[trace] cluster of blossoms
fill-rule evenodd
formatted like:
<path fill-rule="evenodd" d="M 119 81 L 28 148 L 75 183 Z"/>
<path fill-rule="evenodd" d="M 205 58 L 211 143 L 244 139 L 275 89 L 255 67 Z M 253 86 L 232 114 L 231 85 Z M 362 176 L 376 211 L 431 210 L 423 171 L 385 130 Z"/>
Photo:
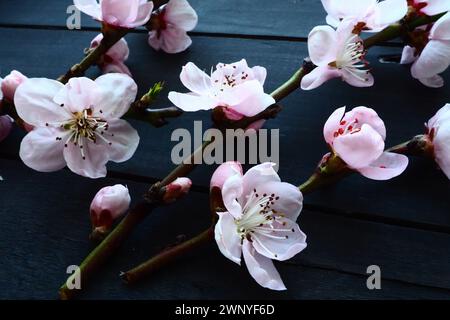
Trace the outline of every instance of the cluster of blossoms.
<path fill-rule="evenodd" d="M 123 118 L 136 100 L 137 87 L 126 64 L 130 52 L 126 40 L 121 37 L 96 62 L 105 74 L 94 80 L 84 77 L 71 77 L 67 84 L 44 78 L 28 78 L 16 70 L 1 80 L 0 101 L 13 105 L 27 133 L 20 146 L 20 157 L 26 165 L 38 171 L 49 172 L 67 167 L 76 174 L 91 178 L 105 177 L 107 161 L 122 162 L 131 158 L 137 149 L 140 139 L 137 132 Z M 308 90 L 316 88 L 329 79 L 338 78 L 356 87 L 372 87 L 374 80 L 365 59 L 366 49 L 360 32 L 377 32 L 399 21 L 422 15 L 442 15 L 435 23 L 408 32 L 408 44 L 403 51 L 401 63 L 412 63 L 411 74 L 427 86 L 438 87 L 444 85 L 440 75 L 450 64 L 450 12 L 450 2 L 434 0 L 322 0 L 329 25 L 316 27 L 309 33 L 308 44 L 310 58 L 315 67 L 301 79 L 301 89 Z M 240 162 L 227 162 L 217 167 L 210 182 L 211 200 L 218 195 L 220 205 L 212 208 L 217 219 L 214 229 L 215 239 L 222 255 L 240 265 L 242 256 L 252 277 L 263 287 L 275 290 L 286 290 L 285 286 L 272 260 L 285 261 L 306 249 L 306 237 L 297 223 L 303 204 L 302 188 L 281 181 L 272 163 L 263 163 L 250 169 L 244 174 Z M 168 98 L 175 106 L 186 112 L 209 110 L 221 115 L 228 121 L 240 121 L 260 115 L 277 101 L 263 90 L 268 70 L 260 66 L 249 67 L 246 59 L 232 63 L 220 63 L 208 74 L 189 61 L 182 69 L 180 79 L 189 93 L 170 92 Z M 335 158 L 343 165 L 340 169 L 357 172 L 370 179 L 387 180 L 402 174 L 408 166 L 408 156 L 385 150 L 386 127 L 379 115 L 371 108 L 360 106 L 346 112 L 346 107 L 339 108 L 330 115 L 323 128 L 324 139 L 332 151 L 321 160 L 323 165 Z M 174 53 L 186 50 L 192 42 L 187 33 L 197 25 L 197 15 L 186 0 L 172 0 L 155 10 L 152 3 L 145 0 L 74 0 L 78 9 L 116 30 L 146 26 L 149 30 L 149 44 L 157 50 Z M 127 186 L 115 185 L 100 189 L 92 201 L 90 211 L 94 231 L 109 232 L 115 220 L 128 212 L 131 200 Z M 446 104 L 428 121 L 426 134 L 420 136 L 424 144 L 423 151 L 435 160 L 445 174 L 450 179 L 450 104 Z M 162 205 L 174 202 L 189 192 L 193 182 L 183 176 L 161 187 L 158 199 Z M 0 116 L 0 142 L 9 134 L 14 121 L 8 116 Z M 99 47 L 108 35 L 104 32 L 93 39 L 88 52 Z M 246 128 L 259 129 L 265 123 L 263 119 L 252 119 Z"/>
<path fill-rule="evenodd" d="M 374 80 L 364 56 L 367 50 L 360 35 L 361 31 L 377 32 L 403 19 L 407 21 L 411 17 L 419 15 L 427 15 L 431 16 L 445 13 L 450 10 L 450 2 L 438 0 L 387 0 L 383 1 L 373 0 L 342 1 L 338 0 L 321 0 L 327 14 L 326 21 L 331 26 L 317 26 L 310 33 L 308 37 L 308 47 L 311 61 L 318 67 L 302 79 L 301 88 L 307 91 L 316 88 L 328 80 L 334 78 L 340 78 L 352 86 L 361 87 L 373 86 Z M 434 24 L 421 27 L 408 33 L 407 40 L 408 44 L 403 51 L 401 63 L 413 63 L 411 71 L 414 78 L 418 79 L 424 84 L 431 87 L 442 87 L 443 79 L 438 75 L 450 66 L 450 13 L 446 13 Z"/>

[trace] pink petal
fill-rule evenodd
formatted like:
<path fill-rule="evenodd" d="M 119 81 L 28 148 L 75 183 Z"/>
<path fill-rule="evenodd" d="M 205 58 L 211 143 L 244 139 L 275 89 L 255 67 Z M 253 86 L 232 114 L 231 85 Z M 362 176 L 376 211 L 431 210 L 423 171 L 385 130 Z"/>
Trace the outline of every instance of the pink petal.
<path fill-rule="evenodd" d="M 335 78 L 341 77 L 341 73 L 337 69 L 326 66 L 318 67 L 305 76 L 303 78 L 301 82 L 301 88 L 304 90 L 310 90 L 314 89 L 318 87 L 330 79 Z"/>
<path fill-rule="evenodd" d="M 237 199 L 242 195 L 243 191 L 243 178 L 238 172 L 236 174 L 228 178 L 224 183 L 222 189 L 222 197 L 225 207 L 232 216 L 236 219 L 240 219 L 242 216 L 242 208 Z"/>
<path fill-rule="evenodd" d="M 61 129 L 51 128 L 37 128 L 28 133 L 23 139 L 20 146 L 20 157 L 27 166 L 35 170 L 42 172 L 51 172 L 59 170 L 65 167 L 66 165 L 63 155 L 64 144 L 68 137 L 66 132 L 62 131 Z M 57 140 L 56 137 L 61 137 L 63 140 Z"/>
<path fill-rule="evenodd" d="M 448 12 L 437 21 L 436 22 L 433 26 L 430 31 L 430 39 L 435 40 L 445 40 L 449 41 L 450 39 L 450 12 Z M 445 5 L 447 6 L 447 10 L 450 10 L 450 2 L 449 2 Z"/>
<path fill-rule="evenodd" d="M 416 49 L 408 45 L 403 48 L 400 64 L 408 64 L 412 63 L 417 60 L 416 51 Z"/>
<path fill-rule="evenodd" d="M 441 124 L 438 129 L 435 136 L 434 141 L 433 139 L 435 159 L 437 163 L 446 176 L 450 179 L 450 142 L 449 144 L 450 138 L 450 120 L 448 117 L 446 122 Z"/>
<path fill-rule="evenodd" d="M 196 93 L 200 95 L 209 93 L 212 89 L 211 84 L 211 79 L 206 73 L 200 70 L 194 63 L 190 62 L 183 66 L 182 71 L 180 75 L 180 79 L 184 86 L 192 92 Z"/>
<path fill-rule="evenodd" d="M 148 41 L 150 46 L 151 46 L 156 50 L 162 49 L 165 52 L 171 54 L 179 53 L 186 50 L 192 43 L 191 39 L 183 29 L 178 28 L 171 26 L 161 31 L 159 35 L 156 31 L 150 31 Z"/>
<path fill-rule="evenodd" d="M 131 27 L 131 23 L 136 19 L 138 13 L 139 7 L 139 0 L 130 0 L 126 1 L 120 0 L 101 0 L 101 7 L 103 20 L 109 24 L 117 26 L 127 27 Z"/>
<path fill-rule="evenodd" d="M 360 131 L 352 134 L 352 133 L 342 135 L 336 138 L 333 143 L 333 147 L 336 152 L 349 167 L 356 169 L 366 167 L 380 157 L 383 152 L 385 144 L 382 136 L 369 125 L 367 124 L 363 124 Z"/>
<path fill-rule="evenodd" d="M 83 150 L 86 159 L 83 159 L 80 147 L 80 145 L 76 145 L 72 142 L 69 142 L 63 151 L 64 158 L 69 169 L 76 174 L 95 179 L 105 177 L 107 173 L 106 164 L 108 160 L 108 150 L 105 144 L 95 144 L 82 137 Z"/>
<path fill-rule="evenodd" d="M 109 73 L 121 73 L 129 76 L 132 77 L 131 71 L 129 69 L 123 62 L 113 62 L 115 63 L 110 63 L 105 65 L 102 67 L 102 71 L 104 74 Z"/>
<path fill-rule="evenodd" d="M 362 124 L 366 124 L 370 125 L 373 129 L 379 133 L 384 141 L 386 138 L 386 129 L 385 125 L 383 121 L 376 112 L 375 110 L 363 106 L 359 106 L 352 109 L 351 111 L 347 112 L 344 118 L 348 123 L 357 120 L 358 123 Z"/>
<path fill-rule="evenodd" d="M 302 209 L 303 205 L 303 196 L 298 187 L 288 183 L 284 182 L 273 181 L 271 182 L 266 182 L 257 185 L 256 189 L 259 195 L 265 194 L 270 195 L 274 195 L 274 199 L 273 204 L 269 207 L 273 210 L 284 215 L 289 220 L 296 221 Z"/>
<path fill-rule="evenodd" d="M 243 191 L 242 193 L 243 197 L 249 196 L 254 189 L 257 189 L 257 191 L 266 184 L 270 182 L 278 182 L 282 181 L 274 169 L 275 163 L 266 162 L 261 164 L 260 164 L 253 167 L 248 170 L 243 177 Z M 244 203 L 246 200 L 246 198 L 242 198 L 240 203 Z"/>
<path fill-rule="evenodd" d="M 141 0 L 136 18 L 130 23 L 128 24 L 130 28 L 134 28 L 145 25 L 150 19 L 154 6 L 152 1 L 147 2 L 146 0 Z"/>
<path fill-rule="evenodd" d="M 0 142 L 4 140 L 10 133 L 12 129 L 13 125 L 13 121 L 12 118 L 6 115 L 2 116 L 0 116 Z"/>
<path fill-rule="evenodd" d="M 353 73 L 348 72 L 346 69 L 342 69 L 341 72 L 342 79 L 349 84 L 355 87 L 368 87 L 373 86 L 374 82 L 374 79 L 372 74 L 371 73 L 367 73 L 362 80 L 359 76 L 357 76 Z"/>
<path fill-rule="evenodd" d="M 334 136 L 335 132 L 339 129 L 341 121 L 344 118 L 346 107 L 343 107 L 336 109 L 330 116 L 327 120 L 324 126 L 323 132 L 325 140 L 328 144 L 332 144 L 335 138 Z"/>
<path fill-rule="evenodd" d="M 267 74 L 267 72 L 266 68 L 260 66 L 256 66 L 252 68 L 253 74 L 254 79 L 258 80 L 261 84 L 262 85 L 264 85 Z"/>
<path fill-rule="evenodd" d="M 66 108 L 63 108 L 58 104 L 54 102 L 54 98 L 57 93 L 64 88 L 64 85 L 57 81 L 43 78 L 33 78 L 28 80 L 18 87 L 15 94 L 14 101 L 19 117 L 29 124 L 34 126 L 41 127 L 45 126 L 47 123 L 59 125 L 62 121 L 72 118 Z"/>
<path fill-rule="evenodd" d="M 197 15 L 195 11 L 186 0 L 170 0 L 164 9 L 166 10 L 165 17 L 166 21 L 174 25 L 178 28 L 182 29 L 186 31 L 190 31 L 194 29 L 197 24 L 198 20 Z"/>
<path fill-rule="evenodd" d="M 437 112 L 428 122 L 427 127 L 431 129 L 439 125 L 441 124 L 439 123 L 446 121 L 449 117 L 450 119 L 450 102 L 443 107 L 437 111 Z"/>
<path fill-rule="evenodd" d="M 431 88 L 440 88 L 444 86 L 444 79 L 439 75 L 435 75 L 428 78 L 419 78 L 418 80 L 424 85 Z"/>
<path fill-rule="evenodd" d="M 250 274 L 256 281 L 260 285 L 265 288 L 276 290 L 287 290 L 278 272 L 275 268 L 271 260 L 257 253 L 255 250 L 247 240 L 244 240 L 243 248 L 243 254 L 245 261 L 247 267 Z"/>
<path fill-rule="evenodd" d="M 335 30 L 329 26 L 317 26 L 309 33 L 308 38 L 308 49 L 311 60 L 315 65 L 319 66 L 325 66 L 336 59 L 336 52 L 337 34 Z"/>
<path fill-rule="evenodd" d="M 94 114 L 104 119 L 117 119 L 123 116 L 129 109 L 132 103 L 135 101 L 137 93 L 137 86 L 133 79 L 125 74 L 111 73 L 100 76 L 94 81 L 101 90 L 101 100 L 93 107 Z"/>
<path fill-rule="evenodd" d="M 210 110 L 218 106 L 219 104 L 217 101 L 208 96 L 201 96 L 189 94 L 180 93 L 176 92 L 169 92 L 168 98 L 173 104 L 184 111 L 189 112 L 193 112 L 201 110 Z"/>
<path fill-rule="evenodd" d="M 235 161 L 229 161 L 220 165 L 215 171 L 212 176 L 210 184 L 210 188 L 215 187 L 222 189 L 223 186 L 226 180 L 232 176 L 238 174 L 242 176 L 243 172 L 242 167 L 240 163 Z"/>
<path fill-rule="evenodd" d="M 247 117 L 251 117 L 256 115 L 265 110 L 266 108 L 275 103 L 275 101 L 271 95 L 264 93 L 263 87 L 259 81 L 255 80 L 250 80 L 234 87 L 227 91 L 228 96 L 233 96 L 232 100 L 224 100 L 225 103 L 231 107 L 234 111 L 239 113 Z M 235 99 L 239 99 L 239 103 L 233 104 Z"/>
<path fill-rule="evenodd" d="M 74 3 L 77 8 L 77 9 L 90 16 L 97 20 L 102 20 L 101 8 L 100 5 L 97 0 L 74 0 Z"/>
<path fill-rule="evenodd" d="M 417 2 L 427 2 L 427 6 L 420 10 L 427 15 L 431 16 L 434 15 L 445 12 L 450 11 L 450 2 L 441 0 L 421 0 Z"/>
<path fill-rule="evenodd" d="M 96 105 L 102 98 L 100 89 L 96 83 L 92 80 L 88 78 L 84 77 L 78 78 L 71 78 L 67 84 L 58 92 L 54 98 L 54 101 L 68 109 L 71 113 L 81 112 L 85 110 L 85 109 L 89 109 Z"/>
<path fill-rule="evenodd" d="M 139 144 L 140 139 L 137 132 L 127 121 L 119 119 L 120 120 L 112 120 L 108 122 L 109 127 L 107 132 L 103 136 L 112 144 L 107 146 L 109 160 L 120 163 L 129 160 L 134 154 Z"/>
<path fill-rule="evenodd" d="M 417 79 L 425 78 L 429 78 L 434 76 L 444 71 L 449 67 L 450 63 L 450 41 L 446 41 L 432 40 L 426 46 L 422 52 L 418 59 L 413 65 L 411 69 L 412 76 Z"/>
<path fill-rule="evenodd" d="M 386 1 L 379 2 L 376 6 L 376 16 L 375 20 L 376 24 L 380 29 L 388 26 L 389 25 L 399 21 L 407 14 L 408 10 L 408 4 L 406 0 L 384 0 Z"/>
<path fill-rule="evenodd" d="M 242 247 L 240 238 L 237 232 L 237 227 L 234 219 L 232 215 L 227 212 L 218 212 L 219 219 L 215 227 L 215 239 L 220 250 L 223 255 L 232 261 L 240 265 L 241 261 Z"/>
<path fill-rule="evenodd" d="M 284 231 L 273 231 L 269 234 L 265 232 L 261 232 L 255 231 L 252 235 L 252 245 L 258 253 L 268 258 L 283 261 L 288 260 L 306 248 L 306 236 L 300 229 L 297 223 L 285 217 L 282 222 L 274 222 L 272 225 L 274 229 Z"/>
<path fill-rule="evenodd" d="M 408 164 L 408 157 L 404 155 L 387 152 L 384 152 L 377 160 L 372 163 L 367 167 L 359 169 L 358 170 L 362 175 L 370 179 L 377 180 L 388 180 L 397 176 L 401 174 L 406 168 Z"/>

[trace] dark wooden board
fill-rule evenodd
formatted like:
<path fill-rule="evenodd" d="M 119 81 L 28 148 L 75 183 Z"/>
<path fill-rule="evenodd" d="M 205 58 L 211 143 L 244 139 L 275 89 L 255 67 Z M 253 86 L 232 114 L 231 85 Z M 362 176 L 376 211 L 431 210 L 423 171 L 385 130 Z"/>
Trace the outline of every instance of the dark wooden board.
<path fill-rule="evenodd" d="M 235 1 L 221 0 L 212 1 L 204 0 L 189 0 L 199 16 L 199 23 L 194 32 L 239 35 L 276 36 L 299 38 L 305 38 L 312 28 L 319 24 L 325 24 L 325 18 L 326 14 L 319 0 L 284 0 L 275 2 L 268 0 L 258 0 L 257 4 L 252 0 Z M 4 12 L 0 19 L 0 25 L 29 25 L 60 27 L 65 27 L 68 14 L 66 14 L 67 7 L 74 2 L 70 0 L 46 0 L 39 4 L 39 8 L 36 8 L 36 2 L 32 0 L 25 0 L 20 3 L 20 10 L 12 10 L 17 6 L 15 0 L 3 0 L 0 4 L 0 12 Z M 99 24 L 88 16 L 82 15 L 82 28 L 97 28 Z"/>
<path fill-rule="evenodd" d="M 174 241 L 178 235 L 191 236 L 206 228 L 209 222 L 208 201 L 207 194 L 192 192 L 190 196 L 173 205 L 156 210 L 137 229 L 86 291 L 80 298 L 168 299 L 173 298 L 253 298 L 257 299 L 316 298 L 450 298 L 450 275 L 448 247 L 450 243 L 449 235 L 339 217 L 306 210 L 301 215 L 300 224 L 308 236 L 309 247 L 302 253 L 289 261 L 277 265 L 290 290 L 279 294 L 257 287 L 244 268 L 240 268 L 224 258 L 213 243 L 191 254 L 134 288 L 127 289 L 118 279 L 118 272 L 141 262 Z M 87 238 L 90 229 L 88 210 L 90 200 L 100 187 L 117 183 L 126 184 L 130 189 L 134 202 L 138 201 L 147 185 L 126 180 L 110 179 L 90 180 L 72 175 L 67 171 L 49 174 L 36 173 L 16 161 L 0 160 L 2 174 L 5 180 L 0 184 L 1 202 L 0 218 L 2 222 L 0 236 L 0 281 L 1 287 L 0 298 L 54 298 L 57 288 L 65 278 L 67 266 L 79 263 L 92 247 Z M 373 264 L 380 265 L 382 273 L 382 290 L 369 291 L 366 287 L 366 267 Z"/>
<path fill-rule="evenodd" d="M 373 88 L 361 89 L 351 87 L 338 80 L 331 81 L 315 91 L 307 92 L 299 90 L 283 102 L 284 110 L 277 118 L 267 123 L 267 128 L 280 128 L 280 175 L 289 182 L 298 184 L 306 179 L 327 149 L 322 137 L 322 125 L 333 109 L 344 105 L 352 106 L 365 105 L 375 108 L 384 119 L 388 129 L 387 145 L 392 145 L 423 131 L 423 123 L 440 107 L 450 100 L 449 89 L 427 89 L 410 77 L 408 68 L 396 65 L 377 63 L 378 54 L 398 51 L 394 48 L 379 48 L 370 53 L 369 58 L 373 64 L 377 83 Z M 434 164 L 420 159 L 414 159 L 404 175 L 389 182 L 376 182 L 354 175 L 336 186 L 309 196 L 305 201 L 316 208 L 371 218 L 376 217 L 395 219 L 396 223 L 420 223 L 419 227 L 441 229 L 448 233 L 450 222 L 450 204 L 447 200 L 449 182 Z M 188 52 L 175 56 L 155 53 L 147 46 L 144 35 L 136 34 L 127 36 L 132 52 L 129 64 L 142 93 L 155 81 L 166 80 L 167 88 L 155 106 L 167 106 L 169 102 L 166 97 L 168 89 L 184 91 L 178 78 L 179 70 L 188 61 L 192 61 L 207 70 L 218 61 L 232 62 L 245 56 L 251 65 L 261 64 L 268 68 L 267 89 L 271 90 L 288 78 L 300 63 L 300 58 L 306 55 L 305 45 L 293 42 L 201 37 L 195 37 L 193 46 Z M 96 33 L 87 33 L 41 30 L 23 30 L 4 28 L 0 30 L 0 37 L 9 45 L 1 49 L 2 74 L 16 68 L 31 76 L 56 77 L 80 57 L 81 50 Z M 209 112 L 189 113 L 172 121 L 166 128 L 156 129 L 144 123 L 133 122 L 141 136 L 141 144 L 135 156 L 124 164 L 110 166 L 114 171 L 147 177 L 150 181 L 164 176 L 173 166 L 170 159 L 171 148 L 176 144 L 170 140 L 171 132 L 178 128 L 186 128 L 192 131 L 194 120 L 202 120 L 204 129 L 210 125 Z M 195 185 L 206 188 L 214 166 L 203 166 L 192 174 Z M 16 157 L 21 134 L 16 132 L 2 144 L 1 153 Z M 447 72 L 444 76 L 448 82 L 450 78 Z M 98 71 L 90 71 L 93 76 Z M 421 92 L 413 96 L 411 92 Z"/>

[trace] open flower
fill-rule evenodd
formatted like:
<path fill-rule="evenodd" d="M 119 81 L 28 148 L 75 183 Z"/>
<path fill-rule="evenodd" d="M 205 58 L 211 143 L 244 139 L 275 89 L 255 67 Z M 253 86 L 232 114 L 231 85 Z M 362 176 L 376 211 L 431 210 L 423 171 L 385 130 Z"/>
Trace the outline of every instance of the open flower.
<path fill-rule="evenodd" d="M 178 53 L 184 51 L 192 44 L 192 40 L 187 34 L 187 32 L 193 30 L 197 24 L 198 18 L 195 11 L 186 0 L 170 0 L 167 4 L 161 7 L 152 15 L 151 24 L 152 29 L 149 33 L 148 43 L 156 50 L 162 50 L 168 53 Z"/>
<path fill-rule="evenodd" d="M 323 5 L 328 14 L 326 19 L 328 24 L 329 24 L 336 28 L 340 23 L 343 20 L 351 21 L 352 25 L 360 30 L 364 29 L 375 32 L 379 31 L 392 24 L 400 20 L 407 14 L 408 8 L 407 0 L 387 0 L 383 1 L 375 0 L 322 0 Z"/>
<path fill-rule="evenodd" d="M 190 62 L 183 67 L 180 77 L 182 84 L 192 92 L 186 93 L 169 92 L 169 98 L 172 103 L 184 111 L 190 111 L 209 110 L 220 106 L 230 120 L 239 120 L 245 117 L 251 117 L 261 112 L 276 101 L 269 95 L 264 92 L 263 86 L 266 76 L 266 69 L 259 66 L 249 68 L 245 59 L 238 62 L 229 64 L 219 63 L 211 76 L 202 71 L 194 64 Z"/>
<path fill-rule="evenodd" d="M 287 183 L 281 182 L 271 163 L 263 163 L 252 168 L 242 175 L 242 169 L 234 162 L 228 162 L 221 165 L 213 176 L 211 187 L 217 187 L 218 182 L 221 186 L 221 194 L 227 212 L 217 212 L 219 219 L 215 228 L 215 238 L 221 252 L 230 260 L 240 265 L 242 254 L 252 277 L 262 286 L 274 290 L 286 290 L 280 276 L 271 260 L 287 260 L 299 253 L 306 247 L 306 236 L 300 229 L 296 221 L 301 211 L 303 198 L 302 194 L 297 187 Z"/>
<path fill-rule="evenodd" d="M 450 1 L 442 0 L 408 0 L 408 3 L 410 7 L 420 14 L 424 14 L 430 16 L 431 16 L 449 11 L 450 11 Z"/>
<path fill-rule="evenodd" d="M 131 198 L 127 187 L 120 184 L 116 184 L 118 185 L 104 187 L 96 194 L 90 205 L 90 214 L 93 227 L 98 228 L 109 229 L 114 221 L 121 216 L 128 210 L 131 200 Z"/>
<path fill-rule="evenodd" d="M 145 0 L 74 0 L 74 3 L 77 9 L 99 21 L 106 23 L 112 26 L 131 29 L 146 24 L 150 18 L 153 7 L 153 2 Z"/>
<path fill-rule="evenodd" d="M 11 103 L 12 102 L 14 98 L 15 92 L 18 86 L 28 79 L 27 77 L 18 71 L 14 70 L 9 74 L 9 75 L 5 77 L 1 83 L 1 91 L 3 92 L 4 98 L 8 99 Z"/>
<path fill-rule="evenodd" d="M 384 152 L 386 133 L 386 129 L 384 123 L 374 110 L 366 107 L 357 107 L 348 112 L 345 112 L 345 106 L 336 110 L 329 118 L 326 122 L 324 128 L 324 136 L 326 141 L 337 155 L 346 163 L 348 167 L 359 172 L 365 177 L 376 180 L 388 180 L 401 174 L 406 168 L 408 164 L 408 159 L 406 156 L 389 152 Z"/>
<path fill-rule="evenodd" d="M 97 63 L 101 70 L 105 73 L 123 73 L 131 76 L 131 72 L 125 64 L 125 63 L 129 56 L 129 48 L 126 39 L 122 38 L 105 53 Z M 98 34 L 91 42 L 90 49 L 94 49 L 99 45 L 103 38 L 103 34 Z"/>
<path fill-rule="evenodd" d="M 437 112 L 435 116 L 428 121 L 427 126 L 427 137 L 432 144 L 433 148 L 432 148 L 434 155 L 435 160 L 441 169 L 450 180 L 450 104 L 447 104 Z"/>
<path fill-rule="evenodd" d="M 438 88 L 444 86 L 444 80 L 439 74 L 446 70 L 450 65 L 450 13 L 447 13 L 434 24 L 429 31 L 422 29 L 417 29 L 413 34 L 418 40 L 415 47 L 405 46 L 402 55 L 401 63 L 406 64 L 413 63 L 411 70 L 412 76 L 428 87 Z"/>
<path fill-rule="evenodd" d="M 20 151 L 20 157 L 26 165 L 38 171 L 49 172 L 61 169 L 66 165 L 75 173 L 92 178 L 106 177 L 106 163 L 110 160 L 117 162 L 122 162 L 131 158 L 137 148 L 139 141 L 139 137 L 137 133 L 126 121 L 119 119 L 127 112 L 137 93 L 137 86 L 131 78 L 123 74 L 111 73 L 100 77 L 93 81 L 87 78 L 73 78 L 65 85 L 53 80 L 42 78 L 30 78 L 17 89 L 15 97 L 15 104 L 19 116 L 35 128 L 22 140 Z"/>
<path fill-rule="evenodd" d="M 342 78 L 342 80 L 353 86 L 360 87 L 368 87 L 373 85 L 374 80 L 367 67 L 368 63 L 364 59 L 365 55 L 365 51 L 362 40 L 357 34 L 353 33 L 353 24 L 346 22 L 342 22 L 336 30 L 329 26 L 316 26 L 310 33 L 308 37 L 308 48 L 311 61 L 318 67 L 302 78 L 301 87 L 304 90 L 309 90 L 317 88 L 325 82 L 333 78 Z"/>

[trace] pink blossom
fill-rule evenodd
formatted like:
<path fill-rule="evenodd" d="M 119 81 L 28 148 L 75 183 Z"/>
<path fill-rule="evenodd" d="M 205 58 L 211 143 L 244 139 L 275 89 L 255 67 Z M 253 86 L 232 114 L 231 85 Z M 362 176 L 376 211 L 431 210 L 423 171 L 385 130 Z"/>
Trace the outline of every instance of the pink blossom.
<path fill-rule="evenodd" d="M 87 78 L 71 78 L 66 86 L 57 81 L 41 78 L 33 78 L 28 80 L 17 89 L 15 97 L 15 104 L 19 116 L 35 128 L 22 140 L 20 151 L 20 157 L 26 165 L 38 171 L 49 172 L 61 169 L 66 165 L 74 172 L 83 176 L 94 178 L 104 177 L 106 173 L 106 163 L 110 160 L 116 162 L 123 162 L 131 158 L 137 148 L 139 141 L 139 137 L 136 131 L 125 121 L 120 119 L 128 110 L 131 104 L 135 100 L 137 92 L 137 86 L 131 78 L 123 74 L 111 73 L 100 77 L 93 81 Z"/>
<path fill-rule="evenodd" d="M 333 78 L 342 78 L 342 80 L 353 86 L 360 87 L 368 87 L 373 85 L 374 80 L 367 67 L 367 63 L 364 59 L 365 55 L 365 51 L 362 40 L 358 35 L 353 33 L 353 24 L 342 22 L 336 30 L 329 26 L 316 26 L 310 33 L 308 37 L 308 48 L 311 61 L 318 67 L 302 78 L 301 87 L 304 90 L 309 90 L 317 88 L 325 82 Z"/>
<path fill-rule="evenodd" d="M 14 70 L 9 74 L 9 75 L 5 77 L 1 83 L 1 91 L 3 92 L 4 98 L 12 102 L 14 99 L 14 95 L 16 90 L 18 86 L 28 79 L 28 78 L 18 71 Z"/>
<path fill-rule="evenodd" d="M 91 220 L 94 227 L 99 228 L 110 228 L 114 220 L 115 220 L 124 214 L 129 209 L 131 198 L 127 187 L 118 184 L 116 185 L 102 188 L 95 196 L 91 204 L 90 209 Z"/>
<path fill-rule="evenodd" d="M 450 2 L 446 0 L 408 0 L 408 4 L 413 8 L 419 13 L 424 14 L 431 16 L 450 11 Z"/>
<path fill-rule="evenodd" d="M 300 229 L 296 221 L 302 209 L 303 196 L 297 187 L 281 181 L 274 169 L 272 163 L 263 163 L 252 168 L 243 175 L 235 163 L 224 163 L 217 170 L 212 179 L 211 185 L 221 184 L 226 177 L 221 189 L 222 197 L 227 212 L 217 212 L 219 219 L 215 228 L 215 238 L 219 248 L 223 255 L 240 266 L 242 254 L 251 275 L 261 286 L 274 290 L 285 290 L 286 288 L 271 260 L 283 261 L 291 258 L 303 250 L 306 246 L 306 236 Z M 228 177 L 224 176 L 228 172 Z"/>
<path fill-rule="evenodd" d="M 337 155 L 346 163 L 348 167 L 359 172 L 365 177 L 376 180 L 388 180 L 401 174 L 406 168 L 408 164 L 408 159 L 406 156 L 389 152 L 384 152 L 385 145 L 386 131 L 384 123 L 374 110 L 366 107 L 357 107 L 348 112 L 345 112 L 345 106 L 336 110 L 329 118 L 326 122 L 324 128 L 324 136 L 326 141 Z"/>
<path fill-rule="evenodd" d="M 187 194 L 189 192 L 192 185 L 192 181 L 188 178 L 184 177 L 179 177 L 174 181 L 169 184 L 165 187 L 165 191 L 163 197 L 163 202 L 166 203 L 170 203 L 175 201 Z"/>
<path fill-rule="evenodd" d="M 99 21 L 101 21 L 113 26 L 132 29 L 145 24 L 149 21 L 153 7 L 153 2 L 145 0 L 74 0 L 74 3 L 77 9 Z"/>
<path fill-rule="evenodd" d="M 437 88 L 444 86 L 444 80 L 439 74 L 445 71 L 450 65 L 450 13 L 447 13 L 436 22 L 432 27 L 428 34 L 427 30 L 420 29 L 416 30 L 416 33 L 425 34 L 428 41 L 419 48 L 414 48 L 410 46 L 405 46 L 402 55 L 401 63 L 406 64 L 413 63 L 411 70 L 412 76 L 417 79 L 423 84 L 429 87 Z"/>
<path fill-rule="evenodd" d="M 106 54 L 104 54 L 98 63 L 98 65 L 103 72 L 104 73 L 123 73 L 132 76 L 130 71 L 125 63 L 129 56 L 129 48 L 127 43 L 125 39 L 121 38 L 117 43 L 108 50 Z M 103 34 L 98 34 L 91 42 L 90 48 L 93 49 L 99 45 L 103 38 Z"/>
<path fill-rule="evenodd" d="M 196 65 L 191 62 L 184 66 L 180 75 L 182 84 L 192 92 L 186 93 L 169 92 L 169 100 L 176 106 L 185 111 L 190 111 L 209 110 L 220 106 L 230 120 L 239 120 L 245 117 L 251 117 L 263 111 L 269 106 L 276 102 L 270 95 L 265 93 L 263 87 L 266 76 L 266 69 L 259 66 L 249 68 L 245 59 L 238 62 L 229 64 L 219 63 L 211 76 L 200 70 Z"/>
<path fill-rule="evenodd" d="M 441 169 L 450 180 L 450 104 L 447 104 L 437 112 L 435 116 L 428 121 L 427 125 L 428 131 L 427 135 L 428 139 L 432 142 L 434 155 L 435 160 Z"/>
<path fill-rule="evenodd" d="M 149 33 L 148 43 L 156 50 L 162 50 L 168 53 L 178 53 L 184 51 L 192 44 L 192 40 L 187 34 L 187 32 L 193 30 L 197 24 L 198 18 L 195 11 L 186 0 L 170 0 L 167 4 L 161 7 L 157 11 L 153 13 L 151 20 L 152 24 L 152 29 Z"/>
<path fill-rule="evenodd" d="M 323 5 L 328 14 L 326 19 L 328 24 L 336 28 L 340 24 L 341 20 L 351 21 L 352 25 L 367 29 L 370 31 L 377 32 L 394 23 L 402 19 L 407 14 L 408 8 L 407 0 L 387 0 L 383 1 L 375 0 L 322 0 Z"/>

